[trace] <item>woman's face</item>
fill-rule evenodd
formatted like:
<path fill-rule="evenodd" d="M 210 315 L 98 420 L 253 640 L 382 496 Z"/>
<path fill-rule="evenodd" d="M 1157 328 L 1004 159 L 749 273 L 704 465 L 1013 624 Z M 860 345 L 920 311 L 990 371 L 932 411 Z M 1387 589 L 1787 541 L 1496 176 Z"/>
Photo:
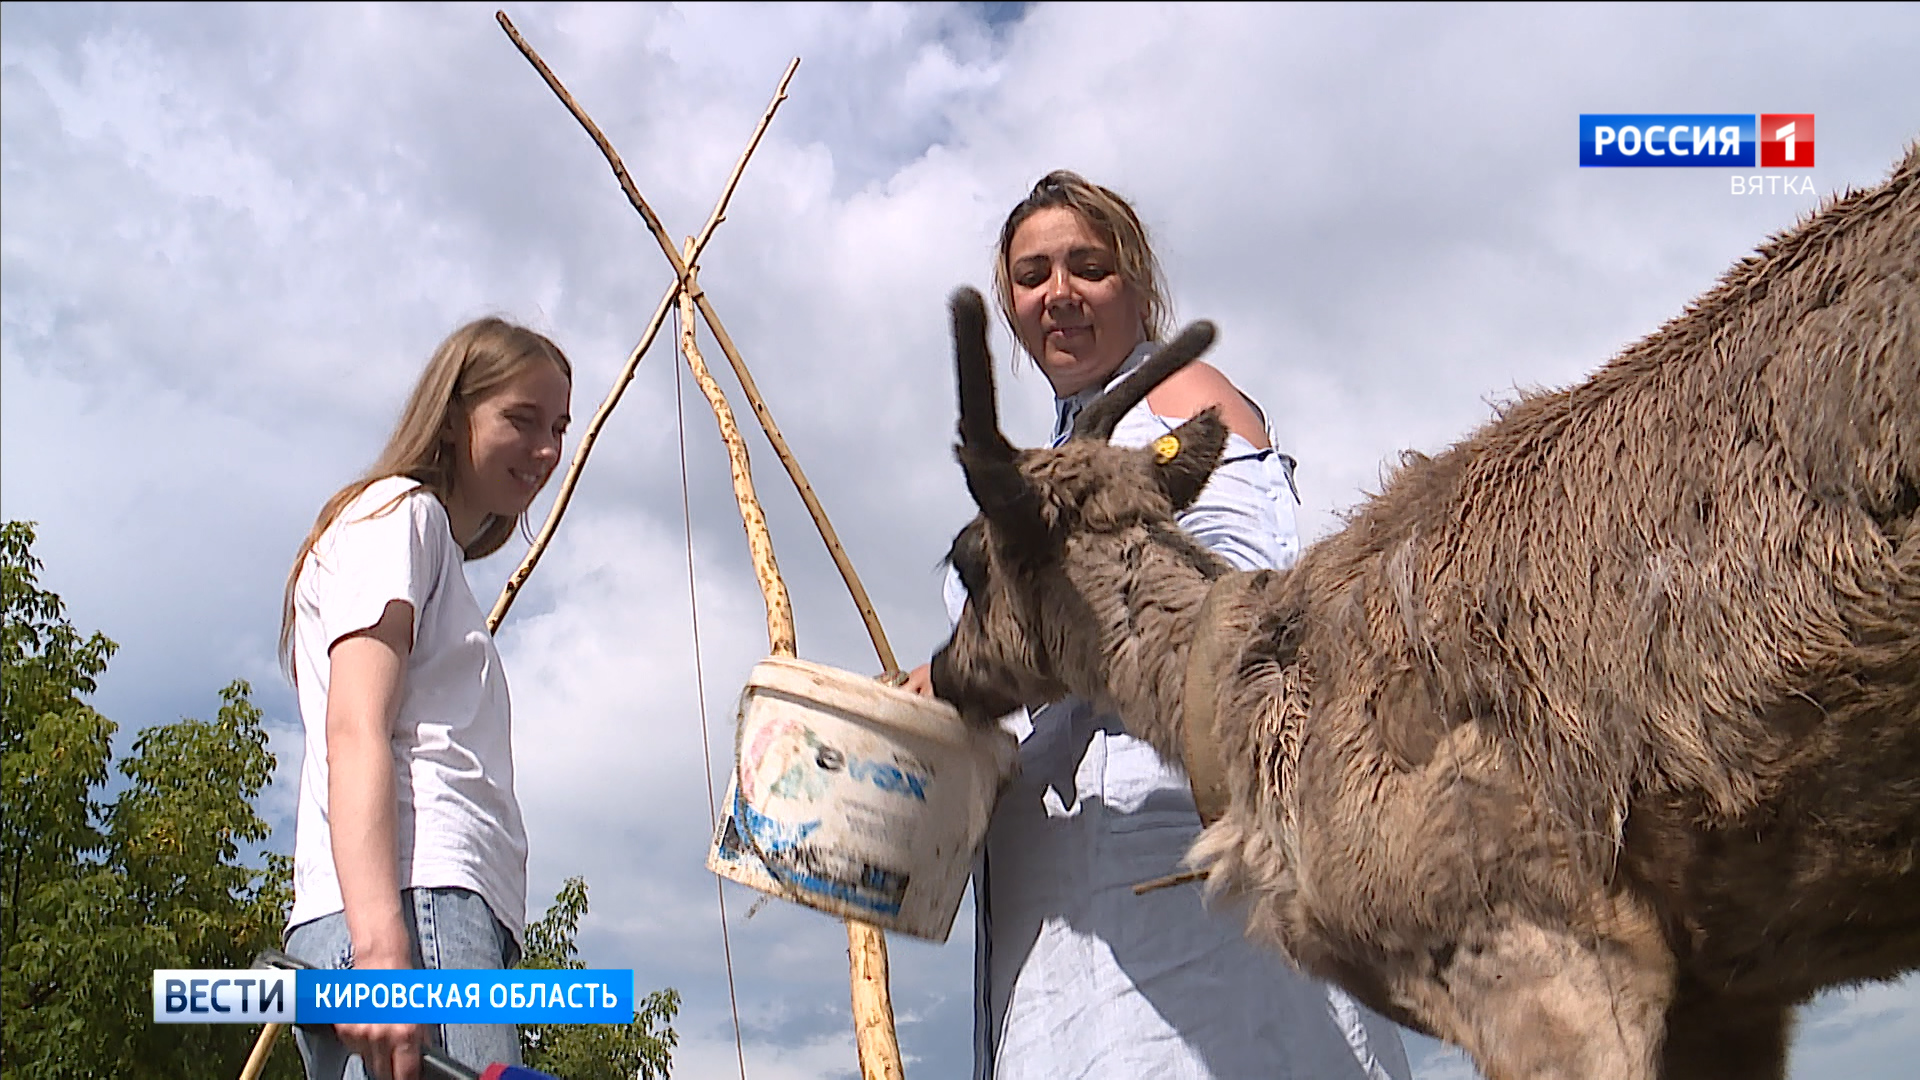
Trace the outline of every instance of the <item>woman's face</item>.
<path fill-rule="evenodd" d="M 470 407 L 464 426 L 454 417 L 455 473 L 447 508 L 456 539 L 464 545 L 484 526 L 488 517 L 519 517 L 542 488 L 559 461 L 562 439 L 569 423 L 570 382 L 556 364 L 536 361 Z"/>
<path fill-rule="evenodd" d="M 1057 396 L 1064 397 L 1107 380 L 1144 337 L 1143 308 L 1135 291 L 1120 275 L 1116 255 L 1076 211 L 1066 207 L 1050 207 L 1034 212 L 1016 228 L 1006 253 L 1017 336 L 1052 384 Z"/>

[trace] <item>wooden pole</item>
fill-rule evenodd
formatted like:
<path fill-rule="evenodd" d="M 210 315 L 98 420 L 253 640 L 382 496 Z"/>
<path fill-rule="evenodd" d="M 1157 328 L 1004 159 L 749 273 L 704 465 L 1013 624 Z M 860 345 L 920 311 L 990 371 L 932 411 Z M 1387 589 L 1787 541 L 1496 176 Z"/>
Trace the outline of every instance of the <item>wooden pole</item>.
<path fill-rule="evenodd" d="M 269 1055 L 276 1041 L 285 1025 L 271 1022 L 263 1025 L 262 1029 L 240 1075 L 240 1080 L 258 1080 L 264 1069 Z"/>
<path fill-rule="evenodd" d="M 601 150 L 622 190 L 654 236 L 674 270 L 684 303 L 695 305 L 733 367 L 766 434 L 801 495 L 859 609 L 888 678 L 897 674 L 899 668 L 867 595 L 825 513 L 757 391 L 744 364 L 720 320 L 689 270 L 690 259 L 674 245 L 657 215 L 652 211 L 611 143 L 502 11 L 495 16 L 512 41 Z M 899 1080 L 903 1075 L 887 983 L 885 936 L 874 926 L 848 919 L 853 1008 L 863 1080 Z"/>
<path fill-rule="evenodd" d="M 886 676 L 896 675 L 899 667 L 869 598 L 825 512 L 759 394 L 743 360 L 702 289 L 686 286 L 746 393 L 758 421 L 798 491 L 847 586 L 875 648 Z M 502 11 L 496 17 L 509 37 L 604 154 L 625 196 L 647 225 L 683 287 L 689 279 L 688 262 L 671 239 L 661 221 L 643 197 L 611 143 Z"/>
<path fill-rule="evenodd" d="M 733 488 L 755 571 L 765 602 L 769 650 L 775 656 L 796 657 L 796 639 L 790 596 L 779 571 L 765 516 L 754 489 L 748 452 L 729 404 L 697 348 L 696 333 L 698 322 L 689 290 L 682 290 L 679 299 L 681 317 L 680 347 L 695 380 L 713 412 L 728 455 Z M 688 260 L 691 268 L 694 239 L 687 239 Z"/>
<path fill-rule="evenodd" d="M 630 383 L 640 362 L 687 284 L 687 277 L 680 276 L 668 287 L 642 335 L 596 413 L 585 427 L 570 466 L 562 481 L 553 507 L 519 567 L 509 578 L 488 619 L 489 631 L 496 630 L 549 544 L 570 501 L 575 486 L 602 426 Z M 772 99 L 735 166 L 705 225 L 692 245 L 687 262 L 696 261 L 723 217 L 744 170 L 781 103 L 786 100 L 788 87 L 800 61 L 796 59 L 789 64 Z M 499 18 L 518 42 L 518 37 L 503 14 Z"/>
<path fill-rule="evenodd" d="M 796 640 L 789 594 L 779 573 L 764 513 L 753 488 L 749 455 L 730 406 L 698 350 L 694 303 L 697 287 L 681 291 L 681 349 L 694 378 L 711 407 L 728 454 L 734 492 L 765 601 L 770 653 L 789 657 L 796 656 Z M 903 1071 L 893 1019 L 885 938 L 879 928 L 857 920 L 847 920 L 852 1007 L 859 1059 L 864 1080 L 903 1080 Z M 689 238 L 686 251 L 689 280 L 694 272 L 693 239 Z"/>
<path fill-rule="evenodd" d="M 703 293 L 696 290 L 693 295 L 706 322 L 727 358 L 765 434 L 799 493 L 846 585 L 865 626 L 882 668 L 882 677 L 891 680 L 899 674 L 898 663 L 868 595 L 844 548 L 796 458 L 792 453 L 758 391 L 750 372 Z"/>
<path fill-rule="evenodd" d="M 630 204 L 640 213 L 674 270 L 683 297 L 693 301 L 733 367 L 766 434 L 796 486 L 853 597 L 888 677 L 896 675 L 899 668 L 869 599 L 820 504 L 757 391 L 745 365 L 705 295 L 693 281 L 687 257 L 673 245 L 662 224 L 639 191 L 615 149 L 508 18 L 502 11 L 495 16 L 509 37 L 600 148 Z M 875 926 L 848 919 L 851 993 L 863 1080 L 901 1080 L 903 1074 L 888 988 L 888 969 L 884 936 Z"/>
<path fill-rule="evenodd" d="M 859 1059 L 863 1080 L 903 1080 L 903 1067 L 898 1045 L 890 994 L 890 979 L 886 941 L 880 928 L 861 921 L 848 919 L 846 923 L 848 936 L 852 1008 Z"/>

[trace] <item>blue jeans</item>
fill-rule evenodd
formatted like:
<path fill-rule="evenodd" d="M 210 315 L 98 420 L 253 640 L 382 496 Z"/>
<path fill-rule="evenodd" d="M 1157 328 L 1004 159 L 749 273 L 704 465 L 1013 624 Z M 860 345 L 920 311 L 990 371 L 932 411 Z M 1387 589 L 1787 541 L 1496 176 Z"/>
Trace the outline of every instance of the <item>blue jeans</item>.
<path fill-rule="evenodd" d="M 402 910 L 413 947 L 412 962 L 421 969 L 490 969 L 514 967 L 520 957 L 520 948 L 479 894 L 462 888 L 410 888 L 402 891 Z M 438 1025 L 429 1029 L 430 1042 L 455 1059 L 479 1071 L 494 1063 L 521 1064 L 517 1027 L 507 1024 Z M 347 969 L 353 966 L 352 948 L 344 913 L 338 912 L 291 927 L 286 935 L 286 952 L 320 968 Z M 329 1033 L 314 1033 L 295 1027 L 296 1041 L 310 1080 L 367 1080 L 364 1063 Z"/>

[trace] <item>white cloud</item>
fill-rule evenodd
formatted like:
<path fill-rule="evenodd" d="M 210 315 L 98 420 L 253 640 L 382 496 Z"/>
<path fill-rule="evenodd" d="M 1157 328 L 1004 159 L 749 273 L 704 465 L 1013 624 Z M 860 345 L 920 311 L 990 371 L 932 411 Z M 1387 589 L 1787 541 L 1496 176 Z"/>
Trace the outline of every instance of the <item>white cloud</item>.
<path fill-rule="evenodd" d="M 1857 1080 L 1897 1080 L 1911 1074 L 1914 1051 L 1915 1016 L 1920 1016 L 1920 980 L 1911 977 L 1894 983 L 1877 983 L 1828 991 L 1800 1012 L 1792 1054 L 1791 1075 L 1798 1077 L 1848 1077 Z"/>

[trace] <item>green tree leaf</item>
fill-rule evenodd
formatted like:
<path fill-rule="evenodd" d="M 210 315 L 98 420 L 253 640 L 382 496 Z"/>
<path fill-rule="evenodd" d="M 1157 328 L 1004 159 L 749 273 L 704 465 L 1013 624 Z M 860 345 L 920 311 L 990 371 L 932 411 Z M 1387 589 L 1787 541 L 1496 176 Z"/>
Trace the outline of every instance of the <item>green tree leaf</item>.
<path fill-rule="evenodd" d="M 98 633 L 84 637 L 68 623 L 59 595 L 40 588 L 30 523 L 6 522 L 0 533 L 0 900 L 0 1079 L 47 1080 L 110 1077 L 237 1077 L 257 1034 L 253 1028 L 224 1025 L 156 1025 L 152 1019 L 151 972 L 156 968 L 245 968 L 261 948 L 278 944 L 290 894 L 290 859 L 270 854 L 256 867 L 241 859 L 243 846 L 267 839 L 268 827 L 252 807 L 276 764 L 246 682 L 229 684 L 214 722 L 187 719 L 142 730 L 119 769 L 129 783 L 115 800 L 103 803 L 116 725 L 85 704 L 116 646 Z M 269 1059 L 267 1077 L 289 1080 L 302 1075 L 297 1056 L 288 1049 Z"/>
<path fill-rule="evenodd" d="M 278 946 L 291 902 L 291 858 L 268 851 L 255 866 L 242 855 L 270 835 L 253 802 L 271 780 L 276 764 L 247 682 L 229 684 L 214 721 L 187 718 L 141 730 L 118 769 L 128 784 L 112 802 L 102 802 L 117 725 L 85 704 L 117 646 L 99 633 L 84 637 L 67 621 L 61 597 L 40 587 L 31 523 L 0 522 L 0 900 L 0 1080 L 61 1080 L 116 1076 L 151 1078 L 237 1077 L 258 1032 L 249 1026 L 153 1024 L 150 977 L 155 968 L 244 968 L 262 948 Z M 538 1025 L 521 1029 L 527 1064 L 567 1080 L 647 1080 L 668 1075 L 680 996 L 671 988 L 646 995 L 627 1025 Z M 586 882 L 571 877 L 544 918 L 527 928 L 524 968 L 581 969 L 574 937 L 589 905 Z M 268 1058 L 268 1080 L 294 1080 L 303 1075 L 298 1057 L 288 1045 Z"/>
<path fill-rule="evenodd" d="M 530 1025 L 520 1028 L 522 1054 L 527 1066 L 569 1080 L 649 1080 L 667 1077 L 677 1036 L 670 1025 L 681 1003 L 677 992 L 671 988 L 652 992 L 636 1004 L 636 1013 L 630 1024 L 558 1025 Z M 576 935 L 579 922 L 588 909 L 588 888 L 583 878 L 568 877 L 545 915 L 527 927 L 521 968 L 544 970 L 578 970 L 587 966 L 577 959 Z"/>

